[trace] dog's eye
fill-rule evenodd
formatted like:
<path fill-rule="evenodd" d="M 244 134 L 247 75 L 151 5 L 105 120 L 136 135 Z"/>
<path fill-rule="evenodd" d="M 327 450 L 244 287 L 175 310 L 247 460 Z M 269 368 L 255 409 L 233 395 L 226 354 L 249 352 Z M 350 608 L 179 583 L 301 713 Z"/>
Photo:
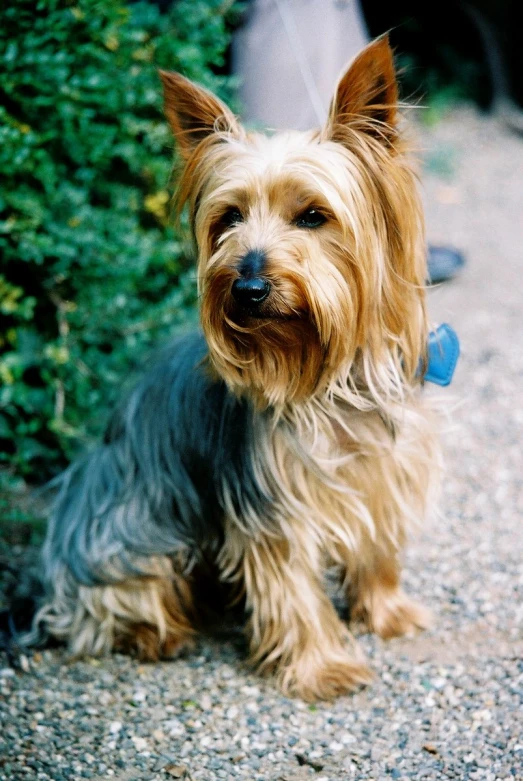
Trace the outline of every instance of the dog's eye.
<path fill-rule="evenodd" d="M 327 218 L 319 211 L 314 208 L 310 208 L 298 216 L 294 223 L 298 226 L 297 227 L 309 229 L 317 228 L 324 224 Z"/>
<path fill-rule="evenodd" d="M 244 221 L 244 218 L 242 214 L 239 209 L 235 207 L 230 207 L 222 216 L 220 222 L 224 228 L 229 228 L 240 223 Z"/>

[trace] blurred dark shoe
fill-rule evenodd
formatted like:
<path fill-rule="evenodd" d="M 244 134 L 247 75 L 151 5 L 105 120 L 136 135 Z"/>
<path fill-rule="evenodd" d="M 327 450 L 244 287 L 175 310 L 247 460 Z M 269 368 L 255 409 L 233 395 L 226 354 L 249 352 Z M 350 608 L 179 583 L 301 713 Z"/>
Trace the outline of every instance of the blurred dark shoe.
<path fill-rule="evenodd" d="M 441 247 L 429 246 L 427 255 L 428 279 L 428 284 L 437 284 L 451 279 L 460 273 L 465 264 L 465 259 L 463 254 L 457 250 L 446 247 Z"/>

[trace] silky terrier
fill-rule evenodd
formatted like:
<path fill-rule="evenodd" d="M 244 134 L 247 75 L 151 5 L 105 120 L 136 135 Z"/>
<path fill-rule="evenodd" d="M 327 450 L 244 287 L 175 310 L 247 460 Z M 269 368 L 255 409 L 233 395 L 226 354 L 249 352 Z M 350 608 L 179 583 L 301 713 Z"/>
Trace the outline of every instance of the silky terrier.
<path fill-rule="evenodd" d="M 102 654 L 112 649 L 133 651 L 146 660 L 171 657 L 194 640 L 202 610 L 226 584 L 243 606 L 251 660 L 260 671 L 273 673 L 281 691 L 309 700 L 331 698 L 369 681 L 370 673 L 351 633 L 326 592 L 325 573 L 331 567 L 347 600 L 351 619 L 386 639 L 425 627 L 428 613 L 405 595 L 400 586 L 401 553 L 409 533 L 431 505 L 440 462 L 436 424 L 421 388 L 428 333 L 424 286 L 426 269 L 422 210 L 400 125 L 396 79 L 389 41 L 384 36 L 366 47 L 340 78 L 324 128 L 315 131 L 262 134 L 246 130 L 219 98 L 175 72 L 162 72 L 166 114 L 183 160 L 178 203 L 188 208 L 198 254 L 197 271 L 201 308 L 201 331 L 182 338 L 166 352 L 114 414 L 102 444 L 62 476 L 44 550 L 45 597 L 35 622 L 49 635 L 66 641 L 74 654 Z"/>

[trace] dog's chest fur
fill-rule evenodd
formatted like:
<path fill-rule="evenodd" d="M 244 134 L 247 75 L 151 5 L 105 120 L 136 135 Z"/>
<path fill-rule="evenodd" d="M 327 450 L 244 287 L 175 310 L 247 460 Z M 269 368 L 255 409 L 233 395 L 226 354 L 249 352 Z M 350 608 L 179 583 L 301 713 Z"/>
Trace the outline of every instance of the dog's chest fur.
<path fill-rule="evenodd" d="M 418 403 L 405 407 L 393 430 L 376 411 L 359 411 L 346 405 L 335 405 L 319 414 L 317 410 L 310 410 L 310 420 L 306 410 L 295 411 L 272 428 L 262 416 L 254 425 L 256 447 L 252 452 L 253 470 L 261 480 L 263 490 L 271 496 L 271 519 L 267 526 L 273 533 L 291 537 L 289 523 L 296 535 L 296 526 L 319 540 L 330 558 L 337 559 L 339 549 L 356 551 L 364 539 L 384 535 L 396 548 L 402 546 L 405 535 L 405 515 L 413 526 L 420 520 L 425 509 L 421 502 L 413 504 L 412 496 L 423 496 L 437 475 L 433 469 L 437 454 L 437 442 L 431 414 L 420 396 Z M 236 517 L 235 522 L 244 527 L 243 519 Z"/>

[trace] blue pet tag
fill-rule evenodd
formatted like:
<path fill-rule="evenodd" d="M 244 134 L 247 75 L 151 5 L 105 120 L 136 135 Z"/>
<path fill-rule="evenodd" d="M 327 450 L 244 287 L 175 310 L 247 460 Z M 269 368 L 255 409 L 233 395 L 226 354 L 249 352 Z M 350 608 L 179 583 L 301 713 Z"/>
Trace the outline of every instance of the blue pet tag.
<path fill-rule="evenodd" d="M 441 324 L 437 329 L 429 333 L 427 349 L 427 368 L 424 376 L 424 380 L 442 386 L 448 386 L 451 382 L 456 367 L 460 352 L 460 346 L 458 336 L 451 326 L 447 324 Z"/>

